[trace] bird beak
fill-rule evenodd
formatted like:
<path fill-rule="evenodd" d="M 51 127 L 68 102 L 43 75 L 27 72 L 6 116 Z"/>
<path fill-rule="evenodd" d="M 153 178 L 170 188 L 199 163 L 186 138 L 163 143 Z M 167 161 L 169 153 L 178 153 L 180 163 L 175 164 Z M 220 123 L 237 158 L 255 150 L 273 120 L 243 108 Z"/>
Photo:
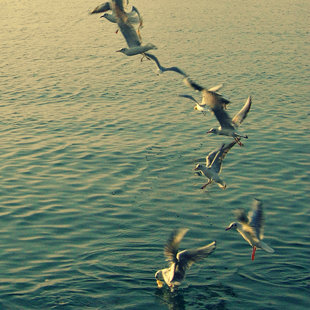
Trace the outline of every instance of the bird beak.
<path fill-rule="evenodd" d="M 158 286 L 158 288 L 164 287 L 163 286 L 163 282 L 157 279 L 156 281 Z"/>
<path fill-rule="evenodd" d="M 226 231 L 231 229 L 231 227 L 226 227 L 225 230 Z"/>
<path fill-rule="evenodd" d="M 209 130 L 206 132 L 207 134 L 211 133 L 211 130 Z"/>
<path fill-rule="evenodd" d="M 121 52 L 121 50 L 117 50 L 116 52 Z"/>

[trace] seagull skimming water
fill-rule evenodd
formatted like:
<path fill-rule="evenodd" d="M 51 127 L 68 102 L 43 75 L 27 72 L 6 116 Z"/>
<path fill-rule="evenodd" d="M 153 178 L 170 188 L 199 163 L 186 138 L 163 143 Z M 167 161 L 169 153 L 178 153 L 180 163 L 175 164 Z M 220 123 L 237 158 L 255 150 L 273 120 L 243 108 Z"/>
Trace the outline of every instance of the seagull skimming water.
<path fill-rule="evenodd" d="M 179 245 L 184 236 L 188 230 L 183 228 L 174 231 L 168 240 L 166 245 L 164 249 L 164 253 L 166 257 L 166 260 L 170 262 L 170 267 L 160 270 L 155 273 L 155 277 L 157 282 L 158 288 L 163 286 L 163 280 L 170 288 L 172 292 L 175 287 L 179 286 L 185 277 L 186 270 L 191 267 L 193 263 L 205 258 L 209 255 L 214 251 L 216 247 L 216 243 L 215 241 L 205 246 L 196 249 L 188 250 L 178 251 Z"/>
<path fill-rule="evenodd" d="M 247 215 L 243 209 L 237 210 L 235 211 L 238 222 L 234 222 L 229 225 L 225 231 L 233 229 L 238 231 L 241 235 L 253 248 L 252 253 L 252 261 L 255 257 L 255 252 L 257 248 L 262 249 L 269 253 L 274 253 L 274 250 L 262 241 L 263 237 L 264 216 L 263 213 L 263 203 L 259 200 L 255 199 L 254 204 L 253 210 L 251 211 Z"/>

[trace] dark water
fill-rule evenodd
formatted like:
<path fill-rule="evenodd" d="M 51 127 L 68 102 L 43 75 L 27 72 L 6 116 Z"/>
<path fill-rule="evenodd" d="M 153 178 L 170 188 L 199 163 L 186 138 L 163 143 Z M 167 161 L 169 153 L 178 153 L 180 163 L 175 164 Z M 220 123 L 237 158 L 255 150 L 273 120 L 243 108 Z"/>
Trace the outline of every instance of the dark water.
<path fill-rule="evenodd" d="M 213 184 L 204 192 L 199 187 L 206 181 L 193 173 L 194 159 L 202 157 L 228 139 L 203 134 L 218 123 L 213 116 L 197 113 L 190 102 L 177 96 L 184 93 L 199 96 L 183 85 L 179 76 L 171 72 L 157 76 L 153 65 L 136 57 L 127 57 L 114 51 L 125 46 L 122 36 L 115 34 L 116 26 L 87 13 L 100 2 L 92 1 L 1 1 L 0 36 L 1 53 L 0 128 L 1 147 L 0 152 L 0 237 L 0 309 L 308 309 L 310 292 L 309 261 L 310 250 L 309 171 L 309 1 L 250 1 L 132 1 L 142 12 L 144 18 L 143 39 L 158 46 L 156 53 L 164 65 L 178 65 L 202 85 L 209 87 L 224 82 L 222 94 L 231 100 L 230 113 L 237 112 L 249 94 L 254 98 L 252 108 L 241 129 L 249 135 L 244 148 L 234 147 L 225 160 L 222 175 L 228 186 L 225 192 Z M 178 227 L 190 228 L 181 245 L 181 249 L 201 246 L 217 239 L 216 252 L 203 262 L 193 265 L 179 291 L 172 294 L 166 289 L 156 289 L 155 271 L 166 266 L 162 250 L 170 231 Z M 274 255 L 259 250 L 253 263 L 250 258 L 251 248 L 239 235 L 223 230 L 233 219 L 233 210 L 240 207 L 250 209 L 254 197 L 263 200 L 266 214 L 265 241 L 276 250 Z"/>

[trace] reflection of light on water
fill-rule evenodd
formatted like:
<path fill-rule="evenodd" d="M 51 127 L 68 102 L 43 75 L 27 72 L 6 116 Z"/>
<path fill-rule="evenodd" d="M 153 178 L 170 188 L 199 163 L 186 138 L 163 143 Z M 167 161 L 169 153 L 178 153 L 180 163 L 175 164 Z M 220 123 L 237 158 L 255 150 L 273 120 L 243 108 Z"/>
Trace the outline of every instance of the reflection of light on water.
<path fill-rule="evenodd" d="M 227 297 L 236 298 L 236 295 L 232 287 L 226 285 L 220 284 L 214 285 L 189 285 L 186 289 L 179 288 L 173 292 L 172 292 L 166 287 L 160 289 L 156 289 L 155 294 L 156 298 L 158 299 L 158 303 L 166 305 L 169 310 L 185 310 L 187 306 L 199 306 L 203 309 L 219 309 L 224 310 L 226 309 Z"/>
<path fill-rule="evenodd" d="M 185 303 L 183 294 L 182 289 L 178 289 L 173 292 L 171 292 L 169 288 L 164 287 L 160 289 L 156 289 L 155 294 L 159 304 L 163 304 L 167 306 L 169 310 L 185 310 Z"/>

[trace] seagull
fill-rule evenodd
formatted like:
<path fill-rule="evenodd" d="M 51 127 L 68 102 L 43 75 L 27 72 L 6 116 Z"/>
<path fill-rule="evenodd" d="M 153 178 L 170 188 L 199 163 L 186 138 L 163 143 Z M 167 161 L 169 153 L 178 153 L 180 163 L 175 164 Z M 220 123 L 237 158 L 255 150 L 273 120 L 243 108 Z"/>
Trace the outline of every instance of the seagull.
<path fill-rule="evenodd" d="M 234 141 L 229 144 L 223 144 L 220 149 L 218 149 L 209 153 L 206 158 L 206 164 L 205 166 L 201 164 L 197 164 L 194 170 L 197 171 L 201 171 L 203 175 L 204 175 L 208 178 L 208 182 L 201 187 L 201 189 L 203 189 L 208 185 L 212 183 L 213 181 L 217 183 L 220 188 L 225 189 L 227 185 L 226 184 L 219 176 L 220 172 L 221 172 L 223 159 L 224 159 L 229 150 L 238 142 Z"/>
<path fill-rule="evenodd" d="M 205 116 L 206 114 L 206 110 L 208 110 L 208 106 L 205 101 L 205 100 L 202 99 L 202 101 L 200 104 L 193 96 L 189 95 L 178 95 L 181 97 L 187 98 L 195 102 L 196 104 L 194 108 L 196 110 L 202 112 Z M 219 89 L 223 87 L 223 84 L 220 84 L 218 85 L 208 89 L 207 91 L 210 92 L 215 92 L 219 90 Z"/>
<path fill-rule="evenodd" d="M 160 63 L 158 59 L 155 55 L 148 53 L 144 53 L 144 56 L 148 59 L 152 59 L 155 63 L 157 66 L 159 73 L 163 73 L 167 71 L 173 71 L 177 73 L 183 75 L 181 76 L 187 77 L 187 74 L 183 71 L 177 67 L 173 66 L 174 67 L 163 67 Z"/>
<path fill-rule="evenodd" d="M 250 96 L 249 96 L 241 110 L 231 119 L 227 112 L 221 107 L 216 105 L 211 108 L 212 112 L 214 113 L 220 124 L 220 128 L 212 128 L 206 133 L 212 133 L 220 135 L 230 136 L 233 137 L 240 146 L 244 146 L 240 141 L 240 137 L 247 138 L 249 137 L 240 133 L 237 130 L 240 125 L 246 117 L 250 109 L 252 101 Z"/>
<path fill-rule="evenodd" d="M 132 24 L 139 24 L 138 32 L 143 26 L 143 21 L 141 16 L 138 10 L 135 6 L 132 6 L 132 8 L 130 12 L 125 12 L 128 18 L 128 21 Z M 112 10 L 112 8 L 112 4 L 110 2 L 106 2 L 98 6 L 92 11 L 91 10 L 90 14 L 95 14 L 105 12 Z M 101 17 L 101 18 L 105 18 L 111 22 L 113 23 L 117 23 L 117 20 L 115 15 L 112 11 L 112 14 L 108 13 L 104 13 Z M 124 2 L 119 2 L 120 8 L 121 10 L 125 11 L 124 8 Z M 126 7 L 130 1 L 126 1 Z M 118 33 L 118 29 L 117 28 L 116 33 Z"/>
<path fill-rule="evenodd" d="M 264 222 L 263 207 L 263 202 L 255 198 L 254 203 L 253 210 L 246 215 L 245 210 L 241 209 L 235 211 L 238 222 L 234 222 L 229 225 L 226 229 L 226 231 L 232 229 L 237 230 L 246 241 L 253 247 L 251 259 L 254 260 L 255 256 L 255 252 L 257 248 L 262 249 L 269 253 L 274 253 L 274 250 L 262 241 L 263 237 L 263 228 Z"/>
<path fill-rule="evenodd" d="M 170 267 L 160 270 L 155 273 L 155 278 L 157 282 L 158 287 L 160 288 L 164 285 L 163 280 L 170 288 L 171 292 L 181 284 L 185 277 L 186 270 L 191 267 L 193 263 L 205 258 L 209 255 L 215 250 L 216 246 L 216 241 L 214 241 L 208 245 L 196 249 L 188 250 L 178 251 L 179 245 L 185 234 L 187 233 L 188 229 L 183 228 L 173 231 L 164 249 L 164 255 L 166 256 L 166 260 L 170 262 Z"/>
<path fill-rule="evenodd" d="M 220 89 L 223 85 L 216 86 L 210 89 L 207 89 L 199 85 L 191 80 L 191 79 L 187 77 L 183 80 L 184 84 L 194 89 L 194 90 L 202 92 L 202 101 L 200 105 L 204 106 L 208 106 L 212 111 L 212 107 L 216 106 L 216 105 L 221 107 L 226 110 L 226 105 L 230 103 L 231 102 L 223 97 L 219 94 L 215 92 Z"/>
<path fill-rule="evenodd" d="M 123 48 L 117 51 L 123 53 L 128 56 L 134 56 L 132 55 L 142 54 L 151 49 L 156 49 L 156 46 L 150 43 L 142 45 L 140 36 L 139 31 L 137 32 L 129 21 L 127 16 L 125 12 L 121 8 L 118 3 L 122 1 L 114 0 L 112 2 L 112 9 L 114 14 L 115 14 L 118 26 L 122 33 L 127 43 L 128 48 Z"/>

